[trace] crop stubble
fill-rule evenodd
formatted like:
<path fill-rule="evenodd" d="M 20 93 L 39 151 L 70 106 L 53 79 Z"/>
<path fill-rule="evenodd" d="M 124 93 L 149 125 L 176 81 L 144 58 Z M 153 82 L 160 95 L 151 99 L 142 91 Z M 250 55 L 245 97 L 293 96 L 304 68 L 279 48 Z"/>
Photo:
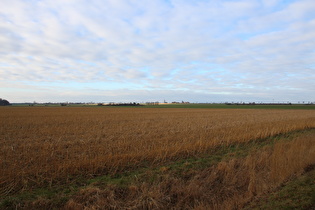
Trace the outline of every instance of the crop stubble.
<path fill-rule="evenodd" d="M 138 167 L 143 163 L 158 164 L 170 160 L 175 160 L 192 156 L 197 156 L 216 146 L 247 142 L 252 140 L 292 131 L 315 127 L 315 112 L 311 110 L 243 110 L 221 109 L 166 109 L 133 108 L 43 107 L 6 107 L 0 109 L 0 141 L 1 147 L 0 156 L 1 170 L 0 179 L 1 195 L 34 186 L 38 186 L 62 182 L 69 182 L 74 176 L 94 176 L 100 174 L 106 174 Z"/>

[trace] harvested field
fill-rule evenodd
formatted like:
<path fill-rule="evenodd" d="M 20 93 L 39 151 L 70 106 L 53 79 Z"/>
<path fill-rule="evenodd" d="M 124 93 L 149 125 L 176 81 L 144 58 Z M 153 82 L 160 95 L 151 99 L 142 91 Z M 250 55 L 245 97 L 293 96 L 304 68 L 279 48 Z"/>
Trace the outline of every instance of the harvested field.
<path fill-rule="evenodd" d="M 197 170 L 196 169 L 184 170 L 179 176 L 174 174 L 174 170 L 161 168 L 156 182 L 148 183 L 149 177 L 135 181 L 127 187 L 123 188 L 118 186 L 113 187 L 109 185 L 105 188 L 94 184 L 82 189 L 66 203 L 67 209 L 82 209 L 86 208 L 97 209 L 127 209 L 131 207 L 133 209 L 243 209 L 253 199 L 274 190 L 283 183 L 294 177 L 304 173 L 304 170 L 314 162 L 315 156 L 314 135 L 307 134 L 295 139 L 290 142 L 285 142 L 279 141 L 273 147 L 267 146 L 262 148 L 258 151 L 253 151 L 244 158 L 233 158 L 221 161 L 217 164 Z M 294 207 L 304 209 L 310 206 L 311 202 L 298 204 L 299 200 L 290 201 L 296 203 Z M 284 206 L 277 206 L 280 210 Z"/>
<path fill-rule="evenodd" d="M 0 195 L 5 196 L 39 187 L 46 187 L 76 182 L 78 177 L 86 179 L 104 175 L 112 175 L 147 167 L 158 167 L 168 163 L 185 159 L 202 157 L 217 148 L 241 144 L 268 137 L 300 130 L 315 128 L 315 112 L 311 110 L 291 110 L 203 109 L 174 109 L 94 107 L 4 107 L 0 109 L 0 142 L 1 146 L 0 157 L 0 181 Z M 253 167 L 248 159 L 244 159 L 249 163 L 245 167 Z M 311 136 L 308 145 L 313 145 Z M 303 154 L 303 148 L 297 152 Z M 311 164 L 309 159 L 304 163 Z M 251 173 L 247 176 L 256 176 Z M 200 206 L 209 204 L 200 203 Z M 226 166 L 222 163 L 220 167 Z M 272 171 L 271 176 L 276 173 Z M 231 165 L 232 168 L 237 166 Z"/>

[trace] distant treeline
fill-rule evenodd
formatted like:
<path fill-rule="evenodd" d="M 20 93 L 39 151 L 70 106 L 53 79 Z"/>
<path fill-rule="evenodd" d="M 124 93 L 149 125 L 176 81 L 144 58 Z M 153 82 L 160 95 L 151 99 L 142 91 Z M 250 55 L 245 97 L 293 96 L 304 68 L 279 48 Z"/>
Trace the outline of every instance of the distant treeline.
<path fill-rule="evenodd" d="M 155 102 L 147 102 L 144 104 L 149 105 L 159 105 L 159 102 L 157 101 Z"/>
<path fill-rule="evenodd" d="M 139 103 L 133 102 L 134 103 L 131 102 L 129 103 L 111 103 L 104 105 L 101 103 L 98 104 L 98 106 L 143 106 Z"/>
<path fill-rule="evenodd" d="M 227 105 L 291 105 L 293 104 L 289 102 L 287 103 L 257 103 L 253 102 L 247 103 L 243 102 L 245 103 L 224 103 Z"/>

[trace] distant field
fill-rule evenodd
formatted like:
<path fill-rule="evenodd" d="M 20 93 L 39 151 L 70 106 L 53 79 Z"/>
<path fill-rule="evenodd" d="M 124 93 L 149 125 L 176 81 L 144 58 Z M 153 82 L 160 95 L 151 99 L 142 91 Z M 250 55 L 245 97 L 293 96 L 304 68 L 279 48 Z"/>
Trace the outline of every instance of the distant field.
<path fill-rule="evenodd" d="M 315 104 L 302 104 L 280 105 L 262 105 L 258 104 L 252 105 L 245 104 L 247 105 L 237 105 L 233 104 L 229 105 L 223 104 L 212 104 L 193 103 L 189 104 L 167 104 L 153 105 L 131 106 L 121 106 L 118 108 L 132 108 L 130 107 L 137 108 L 194 108 L 215 109 L 307 109 L 305 110 L 311 109 L 315 110 Z M 68 104 L 67 107 L 100 107 L 96 105 L 80 104 Z M 36 105 L 31 104 L 32 106 L 37 107 L 60 107 L 60 104 L 51 104 L 47 105 L 43 104 L 34 104 Z M 13 104 L 12 108 L 13 107 L 25 107 L 30 105 L 28 104 Z M 113 106 L 101 106 L 104 108 L 113 108 Z"/>
<path fill-rule="evenodd" d="M 310 164 L 315 164 L 314 137 L 313 133 L 305 134 L 291 144 L 283 142 L 273 150 L 273 144 L 269 145 L 267 138 L 302 131 L 315 129 L 315 110 L 293 110 L 279 109 L 280 104 L 271 109 L 243 109 L 247 106 L 236 106 L 242 109 L 216 109 L 220 107 L 231 108 L 235 105 L 208 105 L 196 104 L 179 105 L 158 105 L 161 109 L 145 107 L 124 108 L 118 107 L 0 107 L 0 170 L 0 197 L 7 198 L 1 205 L 10 207 L 20 205 L 11 196 L 40 188 L 54 189 L 55 185 L 67 189 L 75 183 L 84 186 L 87 180 L 104 177 L 92 182 L 103 187 L 87 191 L 83 191 L 71 200 L 67 197 L 68 206 L 75 208 L 81 205 L 82 199 L 90 199 L 93 193 L 105 193 L 102 189 L 113 189 L 107 193 L 113 193 L 120 190 L 130 193 L 134 189 L 137 196 L 150 196 L 149 190 L 153 190 L 155 195 L 163 199 L 155 207 L 164 208 L 185 207 L 171 199 L 155 193 L 162 192 L 167 196 L 171 192 L 166 189 L 149 188 L 141 185 L 151 180 L 159 180 L 165 184 L 164 179 L 171 185 L 173 179 L 181 179 L 173 182 L 184 188 L 183 180 L 197 179 L 197 174 L 207 177 L 207 170 L 216 170 L 229 176 L 233 174 L 242 177 L 238 169 L 248 171 L 247 166 L 255 170 L 261 163 L 264 170 L 258 173 L 268 173 L 279 178 L 270 178 L 277 185 L 294 173 Z M 245 201 L 251 193 L 263 192 L 260 183 L 248 183 L 243 179 L 244 190 L 248 190 Z M 281 168 L 283 164 L 294 163 L 291 159 L 293 155 L 299 162 L 292 168 L 282 170 L 286 172 L 268 172 L 268 167 Z M 213 191 L 211 196 L 217 196 L 218 208 L 228 204 L 221 203 L 230 192 Z M 191 202 L 198 206 L 212 206 L 216 204 L 198 203 L 198 195 Z M 108 180 L 115 180 L 121 176 L 128 177 L 123 185 Z M 146 200 L 140 201 L 143 208 L 154 208 L 153 204 Z M 107 202 L 126 202 L 131 197 L 119 197 Z M 209 172 L 209 177 L 206 181 L 210 187 L 216 175 Z M 264 174 L 256 174 L 245 175 L 258 180 Z M 166 178 L 159 172 L 168 173 L 175 168 L 170 177 Z M 311 107 L 305 105 L 297 106 L 283 105 L 290 108 Z M 233 186 L 237 186 L 237 179 L 233 179 Z M 139 171 L 147 168 L 151 169 L 146 172 Z M 59 205 L 64 205 L 66 201 L 60 201 Z M 219 185 L 212 189 L 222 189 Z M 196 165 L 202 168 L 190 168 Z M 251 108 L 259 108 L 258 104 Z M 169 185 L 169 190 L 175 187 Z M 200 198 L 204 203 L 206 198 Z M 253 158 L 246 158 L 249 154 Z M 85 193 L 88 198 L 83 198 Z M 134 176 L 139 178 L 135 181 Z M 116 203 L 117 208 L 121 205 Z M 131 179 L 129 173 L 133 174 Z M 227 183 L 222 187 L 227 187 Z"/>
<path fill-rule="evenodd" d="M 144 107 L 159 108 L 203 108 L 222 109 L 315 109 L 315 105 L 300 105 L 296 104 L 288 105 L 258 105 L 260 104 L 252 105 L 235 105 L 217 104 L 163 104 L 159 105 L 146 106 Z"/>

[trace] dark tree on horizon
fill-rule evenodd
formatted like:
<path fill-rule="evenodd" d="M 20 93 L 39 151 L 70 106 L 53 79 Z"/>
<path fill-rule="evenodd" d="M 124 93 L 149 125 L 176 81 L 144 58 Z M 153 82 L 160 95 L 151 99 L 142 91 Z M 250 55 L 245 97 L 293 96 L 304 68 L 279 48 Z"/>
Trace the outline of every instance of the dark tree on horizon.
<path fill-rule="evenodd" d="M 0 97 L 0 106 L 6 106 L 11 105 L 10 102 L 4 99 L 1 99 Z"/>

